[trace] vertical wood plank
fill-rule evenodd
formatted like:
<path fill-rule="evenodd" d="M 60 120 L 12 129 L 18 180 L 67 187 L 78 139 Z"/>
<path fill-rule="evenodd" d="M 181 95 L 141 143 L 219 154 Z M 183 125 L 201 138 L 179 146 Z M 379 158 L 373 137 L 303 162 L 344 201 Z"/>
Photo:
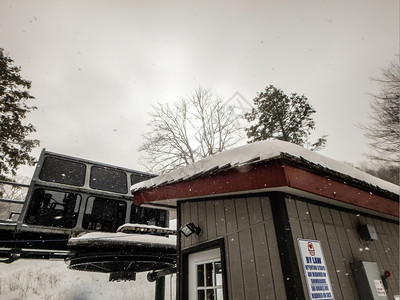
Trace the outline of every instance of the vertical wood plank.
<path fill-rule="evenodd" d="M 231 299 L 237 300 L 241 300 L 245 299 L 244 294 L 244 289 L 242 271 L 242 266 L 240 248 L 239 237 L 237 232 L 228 236 L 228 244 L 229 254 L 230 276 L 231 280 L 230 284 L 231 290 Z"/>
<path fill-rule="evenodd" d="M 263 197 L 260 197 L 260 200 L 262 208 L 263 216 L 263 220 L 265 221 L 269 220 L 273 218 L 272 213 L 270 201 L 270 198 L 265 196 L 261 196 Z"/>
<path fill-rule="evenodd" d="M 267 299 L 274 300 L 275 298 L 274 288 L 271 263 L 270 259 L 269 250 L 265 229 L 263 224 L 260 224 L 253 227 L 252 230 L 253 245 L 255 261 L 257 278 L 258 282 L 259 295 L 259 299 Z"/>
<path fill-rule="evenodd" d="M 298 215 L 299 220 L 305 220 L 309 221 L 311 220 L 309 211 L 308 206 L 308 205 L 306 202 L 298 200 L 295 201 Z"/>
<path fill-rule="evenodd" d="M 358 299 L 359 297 L 357 288 L 350 264 L 354 262 L 352 253 L 350 245 L 348 239 L 347 240 L 346 229 L 343 227 L 336 227 L 336 231 L 340 247 L 342 252 L 343 258 L 344 268 L 345 266 L 346 271 L 345 275 L 349 280 L 352 291 L 354 295 L 354 299 Z"/>
<path fill-rule="evenodd" d="M 301 220 L 300 222 L 301 232 L 302 230 L 302 235 L 304 239 L 315 239 L 315 235 L 314 228 L 312 223 L 306 220 Z M 293 241 L 296 242 L 297 244 L 297 241 Z"/>
<path fill-rule="evenodd" d="M 353 261 L 366 260 L 364 257 L 364 251 L 362 251 L 362 246 L 359 242 L 359 241 L 356 230 L 352 228 L 346 228 L 346 234 L 348 242 L 349 242 L 350 248 L 352 252 L 353 257 Z"/>
<path fill-rule="evenodd" d="M 186 224 L 186 223 L 190 222 L 190 203 L 188 202 L 184 202 L 182 205 L 182 225 Z M 182 233 L 181 235 L 181 239 L 182 247 L 185 248 L 190 246 L 191 242 L 191 241 L 190 237 L 185 237 Z"/>
<path fill-rule="evenodd" d="M 216 238 L 217 234 L 216 231 L 216 227 L 215 208 L 214 201 L 211 200 L 206 202 L 206 208 L 207 228 L 207 235 L 209 240 Z"/>
<path fill-rule="evenodd" d="M 239 239 L 240 247 L 242 262 L 242 268 L 244 288 L 245 295 L 245 299 L 259 299 L 258 288 L 258 283 L 256 273 L 255 263 L 254 258 L 254 252 L 252 238 L 250 228 L 239 232 Z"/>
<path fill-rule="evenodd" d="M 215 203 L 215 209 L 216 227 L 216 231 L 217 237 L 221 237 L 225 235 L 226 233 L 225 211 L 224 205 L 224 201 L 222 200 L 216 200 Z"/>
<path fill-rule="evenodd" d="M 330 209 L 326 207 L 320 206 L 320 210 L 322 218 L 325 224 L 333 224 L 333 220 L 330 212 Z"/>
<path fill-rule="evenodd" d="M 224 200 L 225 213 L 225 217 L 226 223 L 227 234 L 233 233 L 233 232 L 237 231 L 237 221 L 236 217 L 235 200 L 233 199 L 226 199 L 228 200 Z"/>
<path fill-rule="evenodd" d="M 339 226 L 343 226 L 343 222 L 339 211 L 334 209 L 330 209 L 331 214 L 333 222 L 333 224 Z"/>
<path fill-rule="evenodd" d="M 249 216 L 250 225 L 252 225 L 260 223 L 264 220 L 263 219 L 262 209 L 259 197 L 249 197 L 251 198 L 247 198 L 247 201 Z"/>
<path fill-rule="evenodd" d="M 207 223 L 206 212 L 206 202 L 204 201 L 200 201 L 197 203 L 198 211 L 198 223 L 200 227 L 202 230 L 201 234 L 199 238 L 200 242 L 204 242 L 207 241 L 208 237 Z"/>
<path fill-rule="evenodd" d="M 347 275 L 347 269 L 345 265 L 345 262 L 340 245 L 339 239 L 338 239 L 335 226 L 331 225 L 327 225 L 326 228 L 327 239 L 329 246 L 329 250 L 331 254 L 336 274 L 342 295 L 343 295 L 343 299 L 354 299 L 355 297 L 351 286 L 350 281 Z"/>
<path fill-rule="evenodd" d="M 376 219 L 374 219 L 374 225 L 376 230 L 378 234 L 385 234 L 385 232 L 381 221 Z"/>
<path fill-rule="evenodd" d="M 228 295 L 227 297 L 228 299 L 232 299 L 232 289 L 231 284 L 232 280 L 231 275 L 232 272 L 230 262 L 231 261 L 229 247 L 229 235 L 226 235 L 224 238 L 224 242 L 225 260 L 225 273 L 227 285 L 226 290 Z"/>
<path fill-rule="evenodd" d="M 341 292 L 339 282 L 336 273 L 336 271 L 328 241 L 328 238 L 325 230 L 328 225 L 326 225 L 315 223 L 314 225 L 315 229 L 316 237 L 321 243 L 321 247 L 322 247 L 329 275 L 331 281 L 332 287 L 336 300 L 343 299 L 342 293 Z M 325 211 L 321 210 L 322 215 L 324 214 L 328 215 Z M 330 212 L 329 215 L 330 217 Z"/>
<path fill-rule="evenodd" d="M 323 222 L 320 211 L 319 206 L 315 205 L 316 204 L 309 203 L 308 206 L 310 215 L 312 222 L 316 222 L 321 223 Z"/>
<path fill-rule="evenodd" d="M 274 221 L 271 219 L 265 222 L 265 229 L 267 238 L 268 248 L 270 256 L 272 274 L 273 278 L 274 285 L 275 299 L 286 299 L 286 292 L 285 288 L 284 281 L 280 259 L 280 255 L 279 251 L 276 237 Z"/>
<path fill-rule="evenodd" d="M 287 211 L 289 218 L 292 218 L 299 219 L 298 212 L 297 214 L 296 201 L 294 199 L 290 198 L 286 198 L 286 203 Z"/>
<path fill-rule="evenodd" d="M 341 217 L 342 217 L 343 225 L 344 227 L 348 228 L 352 228 L 352 221 L 350 219 L 349 214 L 348 212 L 340 211 Z"/>
<path fill-rule="evenodd" d="M 190 207 L 190 222 L 195 223 L 193 224 L 198 225 L 198 211 L 197 202 L 193 201 L 191 201 L 190 203 L 189 201 Z M 198 244 L 199 240 L 199 236 L 195 234 L 192 234 L 190 237 L 191 245 L 193 245 Z"/>
<path fill-rule="evenodd" d="M 239 229 L 247 228 L 250 224 L 249 223 L 249 218 L 247 206 L 247 202 L 245 198 L 238 198 L 240 199 L 236 199 L 235 203 L 237 220 L 238 228 Z"/>

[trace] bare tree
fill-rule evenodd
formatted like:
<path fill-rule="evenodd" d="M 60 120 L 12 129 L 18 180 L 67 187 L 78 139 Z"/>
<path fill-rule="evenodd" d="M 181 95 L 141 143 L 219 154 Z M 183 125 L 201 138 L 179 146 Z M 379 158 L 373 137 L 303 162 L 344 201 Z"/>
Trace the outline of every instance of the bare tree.
<path fill-rule="evenodd" d="M 25 187 L 21 187 L 0 182 L 0 198 L 11 200 L 15 200 L 24 201 L 26 196 L 27 190 L 29 190 Z M 10 203 L 8 202 L 4 202 L 0 200 L 0 220 L 8 219 L 12 211 L 20 212 L 22 208 L 21 204 Z M 10 180 L 21 184 L 30 184 L 30 177 L 17 176 L 13 176 Z M 18 216 L 14 215 L 14 218 Z"/>
<path fill-rule="evenodd" d="M 397 166 L 400 162 L 399 155 L 400 148 L 399 113 L 399 88 L 400 72 L 398 63 L 392 62 L 389 67 L 382 71 L 382 78 L 374 78 L 371 79 L 379 83 L 381 88 L 379 93 L 372 95 L 373 99 L 370 105 L 372 112 L 370 116 L 370 122 L 366 125 L 359 126 L 365 131 L 365 135 L 370 141 L 370 145 L 375 152 L 376 153 L 367 155 L 372 159 L 385 162 L 397 164 Z"/>
<path fill-rule="evenodd" d="M 171 105 L 167 104 L 158 104 L 153 107 L 153 111 L 149 114 L 152 120 L 148 123 L 149 131 L 143 135 L 145 142 L 140 146 L 139 150 L 147 154 L 140 162 L 150 171 L 156 173 L 164 173 L 182 166 L 188 165 L 202 158 L 209 156 L 227 149 L 236 144 L 240 139 L 240 130 L 237 116 L 234 112 L 232 107 L 224 105 L 221 98 L 215 95 L 209 90 L 204 89 L 200 87 L 190 95 L 178 102 Z"/>

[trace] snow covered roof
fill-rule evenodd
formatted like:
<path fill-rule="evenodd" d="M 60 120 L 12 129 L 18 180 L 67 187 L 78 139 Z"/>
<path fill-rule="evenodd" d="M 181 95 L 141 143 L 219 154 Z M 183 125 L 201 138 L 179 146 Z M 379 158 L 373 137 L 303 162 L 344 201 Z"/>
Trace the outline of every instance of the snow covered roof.
<path fill-rule="evenodd" d="M 88 233 L 76 238 L 72 238 L 68 241 L 68 245 L 97 244 L 97 245 L 106 244 L 108 245 L 113 244 L 128 244 L 138 246 L 153 247 L 162 248 L 176 248 L 176 235 L 171 235 L 167 237 L 157 235 L 145 234 L 137 234 L 117 233 L 95 232 L 91 232 L 93 233 Z"/>
<path fill-rule="evenodd" d="M 181 168 L 148 180 L 136 184 L 131 187 L 132 193 L 169 184 L 190 180 L 205 175 L 210 175 L 225 170 L 241 166 L 245 166 L 257 162 L 266 161 L 283 158 L 300 161 L 303 163 L 320 168 L 332 173 L 344 175 L 344 176 L 367 184 L 382 190 L 388 191 L 395 194 L 399 194 L 399 186 L 390 183 L 359 170 L 355 168 L 299 146 L 291 143 L 275 140 L 268 140 L 249 144 L 213 155 L 188 166 Z"/>
<path fill-rule="evenodd" d="M 68 242 L 69 245 L 96 244 L 129 244 L 139 246 L 153 247 L 176 248 L 176 235 L 170 234 L 167 236 L 162 236 L 155 234 L 148 234 L 142 233 L 136 234 L 128 233 L 133 229 L 147 229 L 151 232 L 176 232 L 176 219 L 170 221 L 170 228 L 165 228 L 153 225 L 133 224 L 127 223 L 122 225 L 118 228 L 116 233 L 96 232 L 87 233 L 75 238 L 71 238 Z M 127 233 L 124 233 L 124 229 Z"/>

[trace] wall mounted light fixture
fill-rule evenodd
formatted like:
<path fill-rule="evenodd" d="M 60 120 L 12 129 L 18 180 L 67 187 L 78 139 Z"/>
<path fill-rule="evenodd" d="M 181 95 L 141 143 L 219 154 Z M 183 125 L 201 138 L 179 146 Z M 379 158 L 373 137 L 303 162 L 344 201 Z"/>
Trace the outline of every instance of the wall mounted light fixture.
<path fill-rule="evenodd" d="M 360 239 L 365 241 L 368 242 L 375 240 L 378 240 L 378 237 L 374 226 L 370 224 L 364 224 L 358 226 L 357 231 Z"/>
<path fill-rule="evenodd" d="M 184 225 L 180 228 L 180 231 L 187 237 L 188 237 L 194 233 L 197 235 L 199 235 L 201 232 L 201 228 L 199 226 L 195 226 L 194 223 L 188 223 Z"/>

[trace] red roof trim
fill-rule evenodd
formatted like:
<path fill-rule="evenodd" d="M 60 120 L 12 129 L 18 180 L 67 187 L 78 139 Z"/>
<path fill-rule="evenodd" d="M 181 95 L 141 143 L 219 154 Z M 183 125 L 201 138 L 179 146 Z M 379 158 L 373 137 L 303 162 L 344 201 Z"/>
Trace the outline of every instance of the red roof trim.
<path fill-rule="evenodd" d="M 134 197 L 134 203 L 139 205 L 148 202 L 172 199 L 178 199 L 203 196 L 218 194 L 222 194 L 246 191 L 255 189 L 255 187 L 267 188 L 272 187 L 286 186 L 288 183 L 283 166 L 282 162 L 278 161 L 271 161 L 260 164 L 252 164 L 218 173 L 219 174 L 200 177 L 195 179 L 137 191 L 133 193 Z"/>
<path fill-rule="evenodd" d="M 134 192 L 134 200 L 135 204 L 141 204 L 149 202 L 172 199 L 181 199 L 231 193 L 235 193 L 279 187 L 289 187 L 316 195 L 332 199 L 336 201 L 394 216 L 399 218 L 399 203 L 388 198 L 368 192 L 362 189 L 347 185 L 343 182 L 335 181 L 294 166 L 286 164 L 280 160 L 273 160 L 275 161 L 262 162 L 221 172 L 217 174 L 200 177 L 195 179 L 147 189 Z"/>
<path fill-rule="evenodd" d="M 399 203 L 390 199 L 348 185 L 344 182 L 340 182 L 328 179 L 323 177 L 301 169 L 299 169 L 293 166 L 285 165 L 285 171 L 290 187 L 307 192 L 359 207 L 368 209 L 397 217 L 399 217 Z"/>

